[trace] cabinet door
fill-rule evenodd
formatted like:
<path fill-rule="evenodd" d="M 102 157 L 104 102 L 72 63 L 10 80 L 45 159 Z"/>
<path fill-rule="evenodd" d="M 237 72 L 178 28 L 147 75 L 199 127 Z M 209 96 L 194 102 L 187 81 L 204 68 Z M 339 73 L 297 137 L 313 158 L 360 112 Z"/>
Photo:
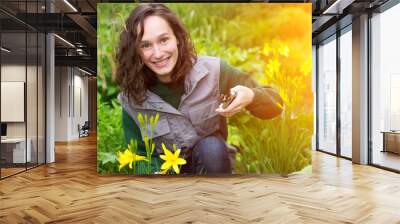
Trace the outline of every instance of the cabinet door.
<path fill-rule="evenodd" d="M 385 150 L 389 152 L 400 153 L 400 133 L 385 133 L 386 150 L 385 148 Z"/>

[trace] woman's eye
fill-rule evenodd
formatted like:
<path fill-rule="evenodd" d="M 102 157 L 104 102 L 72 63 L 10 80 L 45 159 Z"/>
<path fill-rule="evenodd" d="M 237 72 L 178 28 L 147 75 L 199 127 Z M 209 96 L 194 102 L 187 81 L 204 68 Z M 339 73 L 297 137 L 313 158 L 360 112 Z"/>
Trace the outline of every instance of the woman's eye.
<path fill-rule="evenodd" d="M 141 48 L 146 49 L 150 47 L 150 45 L 151 44 L 145 43 L 141 45 Z"/>
<path fill-rule="evenodd" d="M 168 38 L 162 38 L 161 41 L 161 43 L 168 43 L 166 42 L 170 39 Z"/>

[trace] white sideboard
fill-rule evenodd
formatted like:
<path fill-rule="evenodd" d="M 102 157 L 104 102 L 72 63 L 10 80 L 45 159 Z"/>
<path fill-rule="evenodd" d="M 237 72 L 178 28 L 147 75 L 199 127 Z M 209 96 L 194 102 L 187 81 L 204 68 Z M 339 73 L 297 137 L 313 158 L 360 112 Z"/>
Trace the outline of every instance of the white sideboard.
<path fill-rule="evenodd" d="M 15 163 L 20 163 L 31 162 L 32 153 L 31 155 L 32 142 L 30 138 L 27 138 L 27 146 L 26 155 L 25 152 L 25 138 L 8 138 L 4 139 L 1 139 L 2 148 L 4 146 L 8 147 L 12 147 L 12 162 Z M 24 160 L 27 159 L 26 161 Z"/>

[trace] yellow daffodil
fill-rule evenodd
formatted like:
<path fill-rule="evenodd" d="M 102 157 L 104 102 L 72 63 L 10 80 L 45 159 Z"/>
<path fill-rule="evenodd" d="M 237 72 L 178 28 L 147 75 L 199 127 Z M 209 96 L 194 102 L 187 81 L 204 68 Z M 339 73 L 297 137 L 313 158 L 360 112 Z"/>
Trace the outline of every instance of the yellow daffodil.
<path fill-rule="evenodd" d="M 161 165 L 161 173 L 165 173 L 172 167 L 175 173 L 178 174 L 180 173 L 180 169 L 178 165 L 182 165 L 186 164 L 186 160 L 182 158 L 179 158 L 179 155 L 181 151 L 180 149 L 176 149 L 176 145 L 174 144 L 173 146 L 175 151 L 174 153 L 167 149 L 163 142 L 162 145 L 162 146 L 164 153 L 164 155 L 160 155 L 160 158 L 166 161 Z"/>
<path fill-rule="evenodd" d="M 266 44 L 265 42 L 262 53 L 266 56 L 270 56 L 268 55 L 270 54 L 272 50 L 267 42 Z"/>
<path fill-rule="evenodd" d="M 305 59 L 305 62 L 301 65 L 300 70 L 303 74 L 305 76 L 310 75 L 312 70 L 312 58 L 311 60 L 309 56 L 306 61 Z"/>
<path fill-rule="evenodd" d="M 284 45 L 280 46 L 278 50 L 281 55 L 287 57 L 289 56 L 289 47 Z"/>
<path fill-rule="evenodd" d="M 120 170 L 125 166 L 129 164 L 129 168 L 132 169 L 132 165 L 134 161 L 140 161 L 144 160 L 147 161 L 146 157 L 138 155 L 137 155 L 129 150 L 130 149 L 126 149 L 122 154 L 122 152 L 118 152 L 118 156 L 119 168 Z"/>
<path fill-rule="evenodd" d="M 267 65 L 267 68 L 270 73 L 278 72 L 280 71 L 280 67 L 281 65 L 279 61 L 280 60 L 275 59 L 271 59 L 271 61 L 270 59 Z"/>

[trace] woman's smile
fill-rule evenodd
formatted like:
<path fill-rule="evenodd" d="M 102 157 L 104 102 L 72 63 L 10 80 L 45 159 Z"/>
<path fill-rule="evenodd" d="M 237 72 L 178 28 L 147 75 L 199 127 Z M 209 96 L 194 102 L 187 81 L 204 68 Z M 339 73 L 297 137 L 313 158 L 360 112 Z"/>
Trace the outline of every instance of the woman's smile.
<path fill-rule="evenodd" d="M 167 21 L 162 18 L 158 16 L 150 16 L 144 19 L 144 29 L 143 36 L 141 40 L 141 58 L 146 66 L 152 70 L 157 76 L 160 81 L 165 82 L 169 82 L 171 74 L 177 62 L 178 56 L 179 54 L 177 45 L 178 45 L 176 37 Z"/>
<path fill-rule="evenodd" d="M 156 67 L 160 69 L 168 65 L 170 61 L 171 56 L 170 56 L 166 58 L 161 60 L 155 61 L 153 63 L 155 66 Z"/>

